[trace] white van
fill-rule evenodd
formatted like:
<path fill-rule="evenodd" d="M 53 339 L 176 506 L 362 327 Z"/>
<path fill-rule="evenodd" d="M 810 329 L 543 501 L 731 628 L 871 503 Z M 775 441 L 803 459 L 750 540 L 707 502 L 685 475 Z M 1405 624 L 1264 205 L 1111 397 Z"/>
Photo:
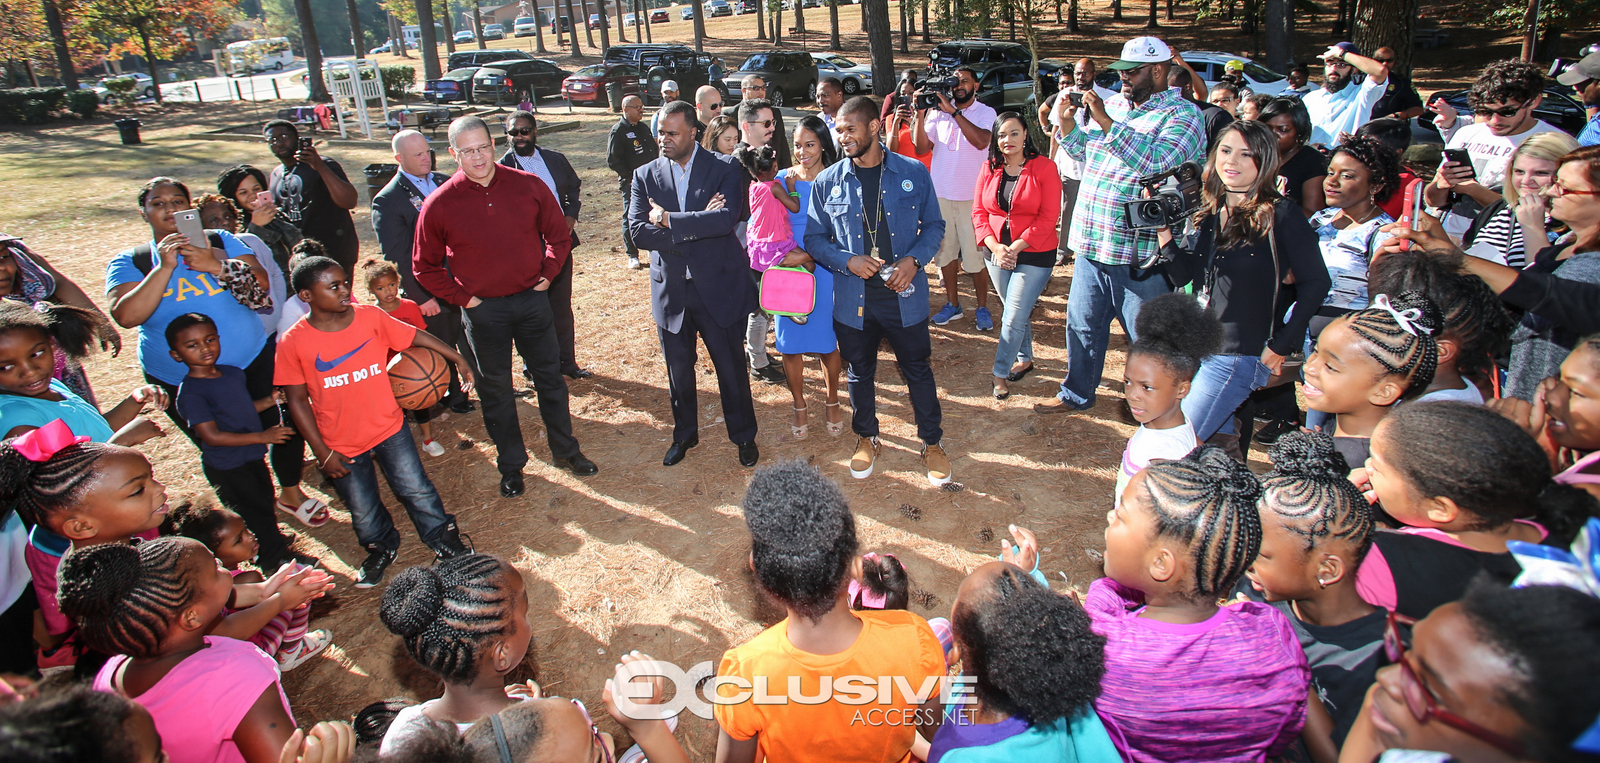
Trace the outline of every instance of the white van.
<path fill-rule="evenodd" d="M 420 29 L 419 25 L 402 26 L 402 36 L 407 49 L 414 49 L 419 47 L 421 43 Z M 444 31 L 441 25 L 435 23 L 435 42 L 444 40 Z"/>
<path fill-rule="evenodd" d="M 289 41 L 286 37 L 239 41 L 228 44 L 225 49 L 228 63 L 228 69 L 234 76 L 247 75 L 262 71 L 273 70 L 280 70 L 296 62 Z"/>

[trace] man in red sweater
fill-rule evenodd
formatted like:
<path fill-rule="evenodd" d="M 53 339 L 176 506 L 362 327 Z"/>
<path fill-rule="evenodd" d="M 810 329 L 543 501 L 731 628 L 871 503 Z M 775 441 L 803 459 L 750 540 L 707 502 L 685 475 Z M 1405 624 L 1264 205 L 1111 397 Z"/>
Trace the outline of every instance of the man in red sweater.
<path fill-rule="evenodd" d="M 448 134 L 451 152 L 461 169 L 427 198 L 421 209 L 413 254 L 414 276 L 435 297 L 463 308 L 463 320 L 481 371 L 478 386 L 486 428 L 497 449 L 501 495 L 514 498 L 525 490 L 521 470 L 528 460 L 512 391 L 512 347 L 521 349 L 531 372 L 554 464 L 582 477 L 597 473 L 597 466 L 583 455 L 572 432 L 567 385 L 560 372 L 559 349 L 547 290 L 570 254 L 571 237 L 563 212 L 552 192 L 536 175 L 496 164 L 493 141 L 483 119 L 464 116 L 452 122 Z"/>

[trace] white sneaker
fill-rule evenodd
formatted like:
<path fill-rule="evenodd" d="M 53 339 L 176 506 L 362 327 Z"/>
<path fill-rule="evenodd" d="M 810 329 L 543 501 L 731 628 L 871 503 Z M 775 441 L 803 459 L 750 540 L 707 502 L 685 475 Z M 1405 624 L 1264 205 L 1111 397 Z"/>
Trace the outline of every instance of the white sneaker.
<path fill-rule="evenodd" d="M 428 440 L 423 443 L 422 448 L 423 452 L 434 457 L 439 457 L 445 454 L 445 449 L 435 440 Z"/>

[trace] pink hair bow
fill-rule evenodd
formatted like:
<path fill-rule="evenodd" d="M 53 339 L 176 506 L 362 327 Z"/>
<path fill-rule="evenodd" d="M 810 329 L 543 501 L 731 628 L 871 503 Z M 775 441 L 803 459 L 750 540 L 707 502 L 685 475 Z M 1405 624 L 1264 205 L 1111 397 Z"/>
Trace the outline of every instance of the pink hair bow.
<path fill-rule="evenodd" d="M 886 593 L 877 593 L 857 580 L 852 579 L 848 586 L 848 595 L 851 600 L 857 600 L 858 595 L 860 604 L 864 608 L 881 610 L 886 608 L 887 602 Z M 866 560 L 875 562 L 881 557 L 875 552 L 869 552 L 862 556 Z"/>
<path fill-rule="evenodd" d="M 41 427 L 12 439 L 12 445 L 19 453 L 32 462 L 45 462 L 65 448 L 76 443 L 88 442 L 92 439 L 87 436 L 75 436 L 63 419 L 57 419 Z"/>

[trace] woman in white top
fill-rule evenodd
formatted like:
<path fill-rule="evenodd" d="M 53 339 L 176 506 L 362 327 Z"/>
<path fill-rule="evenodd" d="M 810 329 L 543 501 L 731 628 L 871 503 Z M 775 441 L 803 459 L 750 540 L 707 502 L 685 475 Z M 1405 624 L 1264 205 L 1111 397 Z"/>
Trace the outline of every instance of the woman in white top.
<path fill-rule="evenodd" d="M 1467 254 L 1521 270 L 1525 266 L 1528 253 L 1538 252 L 1552 243 L 1551 232 L 1558 224 L 1549 217 L 1550 200 L 1543 192 L 1554 181 L 1559 159 L 1577 148 L 1578 142 L 1566 133 L 1550 132 L 1531 136 L 1515 150 L 1507 162 L 1502 201 L 1486 209 L 1466 234 L 1463 243 Z"/>

